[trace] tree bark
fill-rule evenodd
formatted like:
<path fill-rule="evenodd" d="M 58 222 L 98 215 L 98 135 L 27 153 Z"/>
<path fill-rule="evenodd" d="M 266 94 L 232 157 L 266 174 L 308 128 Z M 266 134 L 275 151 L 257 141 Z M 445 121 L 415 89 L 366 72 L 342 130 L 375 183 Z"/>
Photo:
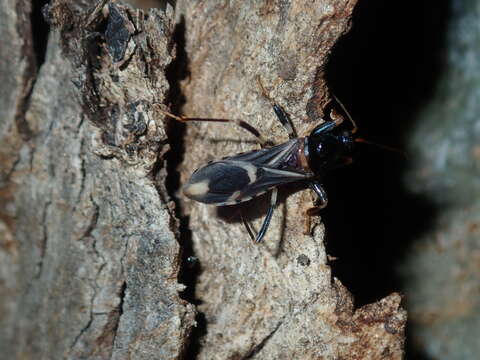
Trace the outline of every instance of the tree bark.
<path fill-rule="evenodd" d="M 173 29 L 173 9 L 149 11 L 147 15 L 114 3 L 54 1 L 43 11 L 52 27 L 46 52 L 45 62 L 35 71 L 28 1 L 17 5 L 12 1 L 2 8 L 3 35 L 15 40 L 3 57 L 1 74 L 8 81 L 10 98 L 1 117 L 2 125 L 2 147 L 2 256 L 6 261 L 2 262 L 2 352 L 9 358 L 55 359 L 156 358 L 179 358 L 185 346 L 188 333 L 194 322 L 194 308 L 178 297 L 182 287 L 177 280 L 180 251 L 170 201 L 160 183 L 164 182 L 163 156 L 168 147 L 164 125 L 152 103 L 164 101 L 169 88 L 164 71 L 172 60 L 171 33 Z"/>
<path fill-rule="evenodd" d="M 297 185 L 282 190 L 281 200 L 263 245 L 251 244 L 240 219 L 240 210 L 258 228 L 269 202 L 263 196 L 242 206 L 214 208 L 180 199 L 183 217 L 180 229 L 173 197 L 195 168 L 209 160 L 258 147 L 240 130 L 226 125 L 193 124 L 186 127 L 164 118 L 161 108 L 196 116 L 242 118 L 278 144 L 287 138 L 254 80 L 259 76 L 270 93 L 290 114 L 299 134 L 304 135 L 325 116 L 331 99 L 322 70 L 337 39 L 348 30 L 355 0 L 231 2 L 206 1 L 198 2 L 178 1 L 175 11 L 170 4 L 143 12 L 120 2 L 54 0 L 42 10 L 51 27 L 44 62 L 31 20 L 41 14 L 26 1 L 6 0 L 0 10 L 0 30 L 5 39 L 1 55 L 0 157 L 0 347 L 5 358 L 65 359 L 243 359 L 397 359 L 402 357 L 405 317 L 398 293 L 355 311 L 351 294 L 331 274 L 323 242 L 324 229 L 317 217 L 312 235 L 303 235 L 304 211 L 312 204 L 312 194 Z M 188 266 L 181 253 L 198 257 L 198 264 Z"/>
<path fill-rule="evenodd" d="M 243 205 L 215 208 L 185 200 L 184 208 L 189 217 L 192 246 L 200 262 L 196 283 L 196 296 L 206 333 L 201 338 L 197 354 L 199 359 L 253 358 L 258 359 L 356 359 L 401 358 L 406 314 L 399 307 L 400 295 L 393 294 L 379 302 L 355 311 L 352 297 L 339 281 L 332 278 L 323 241 L 325 227 L 317 219 L 312 236 L 303 234 L 306 209 L 312 206 L 313 194 L 299 186 L 281 188 L 281 199 L 264 242 L 259 245 L 251 243 L 241 220 L 240 212 L 259 229 L 269 204 L 268 196 L 257 198 Z M 356 1 L 319 0 L 312 2 L 219 2 L 211 0 L 198 3 L 179 1 L 177 23 L 184 24 L 186 68 L 189 76 L 180 84 L 185 103 L 175 108 L 186 116 L 242 119 L 254 126 L 271 141 L 280 143 L 288 139 L 285 131 L 276 119 L 269 103 L 262 96 L 256 81 L 258 75 L 272 97 L 290 114 L 299 134 L 304 136 L 328 114 L 325 109 L 331 100 L 323 70 L 334 44 L 350 28 L 350 20 Z M 234 126 L 200 123 L 188 125 L 185 135 L 185 155 L 180 165 L 181 183 L 185 183 L 193 170 L 210 160 L 257 148 L 251 136 Z"/>

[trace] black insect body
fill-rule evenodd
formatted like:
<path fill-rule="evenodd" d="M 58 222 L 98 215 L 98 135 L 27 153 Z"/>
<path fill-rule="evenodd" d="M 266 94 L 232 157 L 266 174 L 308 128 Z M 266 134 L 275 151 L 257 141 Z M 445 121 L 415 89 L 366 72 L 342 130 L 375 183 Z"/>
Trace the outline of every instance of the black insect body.
<path fill-rule="evenodd" d="M 329 170 L 346 163 L 354 141 L 352 136 L 357 129 L 352 119 L 353 129 L 342 129 L 343 118 L 331 115 L 332 120 L 326 121 L 314 128 L 308 136 L 298 138 L 291 124 L 288 117 L 281 107 L 270 99 L 260 83 L 264 95 L 270 101 L 279 120 L 289 133 L 290 141 L 269 148 L 265 148 L 264 142 L 258 131 L 243 121 L 223 119 L 182 118 L 166 113 L 180 121 L 189 121 L 193 120 L 202 121 L 234 122 L 258 137 L 264 148 L 224 158 L 218 161 L 211 162 L 196 170 L 183 188 L 183 192 L 187 197 L 200 202 L 217 206 L 237 204 L 249 200 L 258 195 L 271 191 L 271 201 L 266 217 L 259 232 L 254 237 L 249 225 L 245 222 L 249 234 L 258 242 L 262 240 L 267 230 L 277 202 L 277 187 L 281 185 L 302 180 L 308 180 L 311 188 L 317 195 L 319 199 L 318 209 L 327 206 L 327 196 L 319 181 L 322 176 Z"/>

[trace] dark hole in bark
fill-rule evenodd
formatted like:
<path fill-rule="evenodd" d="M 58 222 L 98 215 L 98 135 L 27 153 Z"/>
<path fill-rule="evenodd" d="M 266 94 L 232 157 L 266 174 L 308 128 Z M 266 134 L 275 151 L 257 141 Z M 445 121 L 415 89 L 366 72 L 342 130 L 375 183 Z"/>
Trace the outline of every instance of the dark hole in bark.
<path fill-rule="evenodd" d="M 443 50 L 450 11 L 448 1 L 444 0 L 437 2 L 435 7 L 425 4 L 394 3 L 378 1 L 360 1 L 355 12 L 352 31 L 343 38 L 334 49 L 327 68 L 327 76 L 331 90 L 348 108 L 361 130 L 360 136 L 375 142 L 403 149 L 409 136 L 416 115 L 428 101 L 444 67 Z M 339 259 L 332 263 L 333 275 L 339 278 L 354 295 L 357 307 L 376 301 L 394 291 L 401 291 L 403 285 L 396 272 L 396 267 L 415 239 L 430 227 L 437 213 L 435 206 L 424 197 L 409 193 L 403 183 L 409 159 L 367 145 L 358 145 L 354 164 L 330 174 L 325 183 L 329 196 L 329 206 L 322 214 L 327 230 L 327 252 Z M 416 336 L 407 330 L 407 357 L 413 359 L 427 359 L 426 355 L 413 348 L 410 339 Z M 408 154 L 412 159 L 416 154 Z"/>
<path fill-rule="evenodd" d="M 31 15 L 32 33 L 33 44 L 35 55 L 37 68 L 41 67 L 45 60 L 48 38 L 50 28 L 43 14 L 43 9 L 50 2 L 47 0 L 37 0 L 32 2 L 32 11 Z"/>

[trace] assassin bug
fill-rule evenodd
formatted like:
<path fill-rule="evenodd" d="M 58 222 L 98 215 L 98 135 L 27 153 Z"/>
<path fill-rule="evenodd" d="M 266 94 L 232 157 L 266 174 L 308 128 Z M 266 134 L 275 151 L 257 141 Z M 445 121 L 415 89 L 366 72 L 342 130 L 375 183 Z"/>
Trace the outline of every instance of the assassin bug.
<path fill-rule="evenodd" d="M 331 120 L 325 121 L 313 129 L 308 136 L 298 137 L 286 112 L 267 93 L 258 77 L 258 82 L 264 97 L 269 100 L 278 119 L 288 133 L 290 139 L 286 142 L 269 148 L 260 133 L 252 126 L 242 120 L 222 119 L 194 118 L 177 116 L 161 110 L 166 115 L 182 122 L 195 121 L 230 122 L 238 125 L 256 136 L 262 146 L 261 150 L 255 150 L 227 157 L 217 161 L 212 161 L 195 171 L 183 188 L 183 194 L 194 200 L 207 204 L 219 206 L 236 204 L 247 201 L 271 190 L 271 196 L 270 205 L 262 225 L 258 233 L 254 235 L 248 223 L 243 220 L 249 234 L 255 242 L 261 242 L 269 226 L 277 201 L 278 186 L 289 183 L 303 180 L 307 180 L 311 189 L 315 192 L 319 200 L 319 204 L 307 212 L 309 216 L 328 205 L 327 195 L 320 182 L 320 178 L 329 170 L 348 163 L 351 159 L 346 155 L 351 151 L 354 140 L 353 136 L 357 130 L 357 126 L 344 107 L 339 101 L 342 108 L 348 116 L 352 125 L 352 129 L 342 129 L 343 117 L 338 117 L 332 109 L 330 116 Z"/>

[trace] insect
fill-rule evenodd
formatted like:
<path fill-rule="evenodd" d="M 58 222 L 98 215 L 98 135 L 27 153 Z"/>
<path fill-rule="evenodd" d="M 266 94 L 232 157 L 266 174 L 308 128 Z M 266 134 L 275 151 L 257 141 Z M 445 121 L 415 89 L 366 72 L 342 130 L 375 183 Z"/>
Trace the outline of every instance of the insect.
<path fill-rule="evenodd" d="M 277 203 L 278 186 L 293 182 L 305 180 L 309 182 L 309 187 L 315 192 L 318 198 L 318 205 L 308 211 L 309 216 L 327 205 L 327 195 L 320 181 L 327 171 L 350 162 L 348 155 L 352 148 L 357 127 L 353 119 L 349 116 L 352 125 L 352 129 L 346 129 L 340 126 L 344 121 L 343 117 L 339 116 L 332 110 L 330 116 L 331 120 L 325 121 L 313 129 L 308 136 L 298 137 L 286 112 L 268 95 L 259 78 L 257 78 L 263 96 L 269 100 L 278 119 L 289 135 L 289 141 L 269 148 L 258 130 L 242 120 L 224 119 L 192 118 L 174 115 L 162 110 L 164 114 L 182 122 L 195 121 L 228 122 L 236 124 L 253 134 L 258 140 L 263 148 L 231 156 L 216 161 L 212 161 L 196 170 L 183 188 L 184 195 L 196 201 L 217 206 L 238 204 L 270 191 L 271 195 L 270 204 L 266 216 L 258 233 L 254 234 L 248 223 L 243 220 L 249 234 L 255 242 L 261 242 L 267 231 Z M 342 104 L 339 102 L 343 110 L 348 114 Z"/>

